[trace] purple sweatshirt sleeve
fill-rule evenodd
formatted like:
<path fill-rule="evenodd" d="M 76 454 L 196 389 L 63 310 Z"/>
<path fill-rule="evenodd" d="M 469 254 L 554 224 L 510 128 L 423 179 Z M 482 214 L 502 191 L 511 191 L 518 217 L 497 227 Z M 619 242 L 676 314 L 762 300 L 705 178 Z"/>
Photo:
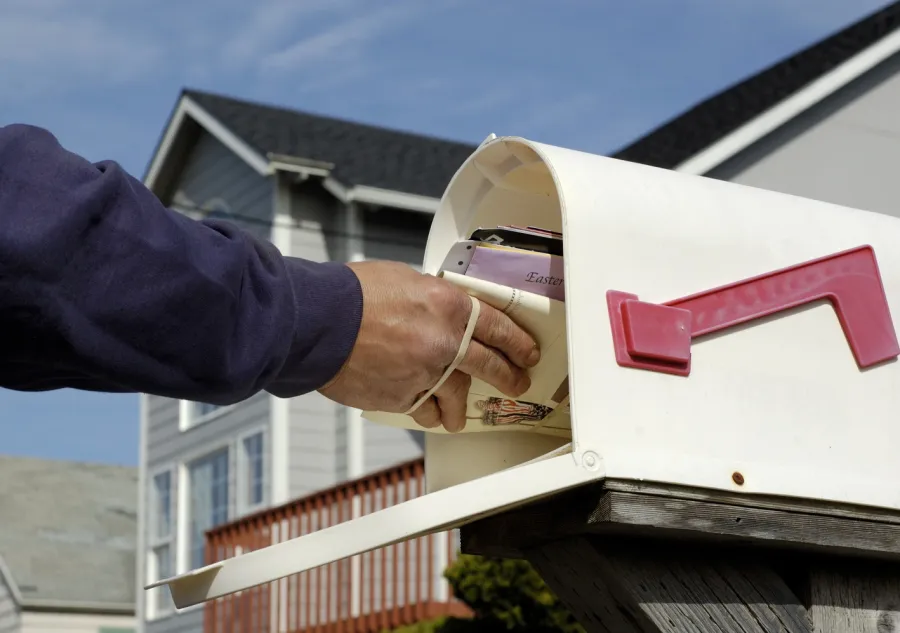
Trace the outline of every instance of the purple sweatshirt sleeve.
<path fill-rule="evenodd" d="M 146 187 L 113 162 L 92 163 L 63 149 L 49 132 L 28 125 L 0 126 L 0 387 L 36 391 L 68 387 L 94 391 L 137 392 L 223 404 L 240 401 L 263 389 L 282 398 L 313 391 L 331 379 L 346 360 L 356 340 L 362 313 L 362 292 L 356 275 L 342 263 L 317 263 L 281 256 L 277 249 L 222 221 L 197 222 L 164 207 Z"/>

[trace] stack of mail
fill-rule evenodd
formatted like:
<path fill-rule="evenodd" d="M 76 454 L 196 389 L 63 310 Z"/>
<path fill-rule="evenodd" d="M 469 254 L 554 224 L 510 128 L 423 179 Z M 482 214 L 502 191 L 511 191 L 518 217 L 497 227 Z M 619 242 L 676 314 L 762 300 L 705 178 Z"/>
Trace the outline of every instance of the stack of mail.
<path fill-rule="evenodd" d="M 473 379 L 468 399 L 466 432 L 522 430 L 564 437 L 571 437 L 568 400 L 568 366 L 564 296 L 563 242 L 561 234 L 533 227 L 502 226 L 494 228 L 479 228 L 469 239 L 455 244 L 446 257 L 439 275 L 484 303 L 502 311 L 534 337 L 541 350 L 541 361 L 529 371 L 531 386 L 526 393 L 513 400 L 482 380 Z M 395 413 L 364 412 L 363 417 L 380 424 L 412 429 L 421 429 L 409 415 Z M 439 427 L 431 432 L 447 432 Z"/>

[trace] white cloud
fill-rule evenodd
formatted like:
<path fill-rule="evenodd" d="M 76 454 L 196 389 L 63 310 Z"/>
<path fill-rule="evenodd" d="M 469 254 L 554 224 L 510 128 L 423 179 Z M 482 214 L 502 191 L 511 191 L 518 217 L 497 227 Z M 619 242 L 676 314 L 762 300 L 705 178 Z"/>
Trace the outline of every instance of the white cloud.
<path fill-rule="evenodd" d="M 376 10 L 365 12 L 362 5 L 353 13 L 354 17 L 342 21 L 264 57 L 261 62 L 262 69 L 272 71 L 292 71 L 318 61 L 339 59 L 343 61 L 358 60 L 366 44 L 391 30 L 404 26 L 425 11 L 436 11 L 436 4 L 432 1 L 427 3 L 412 2 L 396 2 L 390 5 L 382 5 Z"/>
<path fill-rule="evenodd" d="M 353 0 L 259 0 L 254 7 L 252 15 L 246 25 L 227 42 L 223 51 L 223 58 L 226 63 L 235 63 L 243 65 L 258 60 L 260 56 L 270 51 L 274 43 L 282 39 L 297 28 L 298 21 L 308 19 L 320 14 L 341 13 L 354 5 Z"/>

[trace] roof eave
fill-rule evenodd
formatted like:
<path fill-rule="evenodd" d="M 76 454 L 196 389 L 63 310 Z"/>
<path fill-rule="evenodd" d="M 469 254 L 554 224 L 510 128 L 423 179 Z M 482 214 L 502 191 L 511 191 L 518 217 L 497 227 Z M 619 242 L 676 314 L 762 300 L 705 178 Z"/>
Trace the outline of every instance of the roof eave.
<path fill-rule="evenodd" d="M 143 180 L 144 184 L 158 195 L 159 180 L 164 168 L 172 158 L 173 150 L 176 141 L 183 132 L 190 120 L 194 121 L 263 177 L 272 175 L 274 170 L 269 161 L 236 135 L 187 95 L 182 94 L 170 119 L 149 165 Z"/>
<path fill-rule="evenodd" d="M 323 180 L 323 187 L 342 202 L 347 203 L 356 202 L 378 206 L 433 214 L 439 209 L 441 199 L 403 192 L 362 185 L 347 187 L 333 177 L 329 176 Z"/>
<path fill-rule="evenodd" d="M 783 100 L 774 106 L 674 167 L 674 171 L 696 175 L 705 175 L 827 98 L 855 80 L 861 77 L 900 51 L 900 29 L 889 34 Z"/>
<path fill-rule="evenodd" d="M 136 611 L 134 603 L 112 603 L 81 601 L 73 601 L 42 599 L 29 599 L 18 603 L 20 608 L 24 611 L 39 612 L 70 613 L 80 613 L 98 615 L 109 615 L 134 616 Z"/>

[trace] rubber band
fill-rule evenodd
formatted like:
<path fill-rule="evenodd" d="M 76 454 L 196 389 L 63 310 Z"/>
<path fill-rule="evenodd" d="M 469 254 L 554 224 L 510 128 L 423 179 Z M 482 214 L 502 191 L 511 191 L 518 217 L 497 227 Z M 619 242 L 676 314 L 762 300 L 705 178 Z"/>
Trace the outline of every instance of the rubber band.
<path fill-rule="evenodd" d="M 443 384 L 457 368 L 461 363 L 465 357 L 469 347 L 480 312 L 480 301 L 470 295 L 472 307 L 468 323 L 455 358 L 435 385 L 419 398 L 404 415 L 410 415 L 414 412 L 431 397 Z"/>

